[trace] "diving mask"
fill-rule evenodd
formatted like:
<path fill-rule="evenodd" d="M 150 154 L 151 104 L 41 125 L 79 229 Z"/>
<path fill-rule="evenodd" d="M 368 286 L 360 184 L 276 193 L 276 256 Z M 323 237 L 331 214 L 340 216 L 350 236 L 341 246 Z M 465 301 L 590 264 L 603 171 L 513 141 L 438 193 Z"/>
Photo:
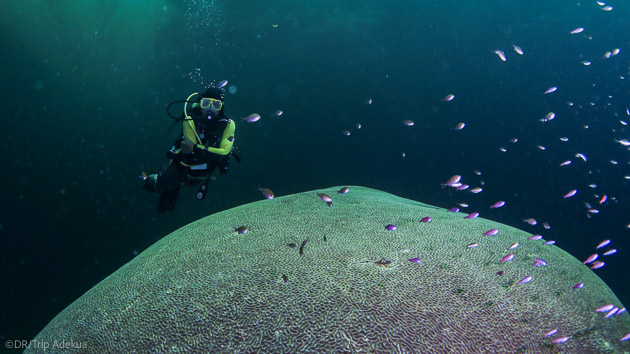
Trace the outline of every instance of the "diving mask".
<path fill-rule="evenodd" d="M 202 98 L 200 102 L 200 105 L 201 109 L 206 110 L 210 109 L 211 110 L 216 113 L 217 113 L 222 109 L 223 103 L 222 101 L 218 99 L 208 98 Z"/>

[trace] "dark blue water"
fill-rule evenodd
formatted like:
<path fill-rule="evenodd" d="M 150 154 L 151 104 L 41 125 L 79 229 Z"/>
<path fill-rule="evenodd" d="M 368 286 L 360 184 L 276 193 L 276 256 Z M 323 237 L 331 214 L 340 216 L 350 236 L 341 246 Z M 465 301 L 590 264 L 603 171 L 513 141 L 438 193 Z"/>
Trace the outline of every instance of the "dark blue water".
<path fill-rule="evenodd" d="M 630 139 L 626 110 L 630 105 L 628 81 L 630 44 L 628 30 L 630 4 L 610 3 L 614 10 L 605 12 L 594 0 L 583 3 L 511 1 L 485 3 L 456 1 L 401 1 L 393 3 L 372 1 L 258 2 L 244 1 L 139 1 L 130 6 L 122 2 L 30 1 L 0 4 L 2 119 L 0 161 L 2 168 L 0 230 L 2 297 L 0 336 L 6 339 L 30 339 L 66 306 L 154 242 L 174 230 L 211 213 L 261 199 L 257 185 L 271 188 L 278 196 L 337 185 L 363 185 L 449 209 L 465 202 L 484 217 L 542 235 L 579 259 L 585 259 L 602 239 L 610 239 L 618 254 L 605 258 L 606 266 L 596 271 L 625 304 L 630 303 L 627 248 L 630 218 L 628 150 L 614 139 Z M 196 188 L 183 189 L 174 212 L 157 214 L 157 196 L 141 190 L 140 171 L 154 171 L 167 162 L 164 154 L 182 128 L 167 131 L 172 122 L 165 113 L 165 106 L 224 78 L 238 90 L 226 98 L 226 113 L 237 120 L 236 144 L 242 151 L 243 163 L 232 163 L 229 173 L 211 182 L 211 194 L 202 202 L 195 200 Z M 483 184 L 483 193 L 474 194 L 440 186 L 455 173 L 473 187 Z M 254 124 L 238 120 L 255 111 L 264 117 Z M 553 111 L 557 118 L 544 124 L 538 120 Z M 501 209 L 488 209 L 498 199 L 507 201 Z M 521 219 L 534 217 L 540 224 L 530 227 Z M 505 51 L 506 63 L 492 52 L 498 49 Z M 562 198 L 571 188 L 579 191 L 573 198 Z M 522 57 L 512 49 L 513 43 L 524 49 Z M 543 91 L 557 85 L 558 91 L 544 96 Z M 620 54 L 604 58 L 605 53 L 617 48 Z M 448 93 L 456 96 L 450 103 L 441 101 Z M 586 29 L 578 35 L 568 33 L 579 26 Z M 600 213 L 587 213 L 586 201 Z M 452 129 L 461 121 L 467 124 L 462 131 Z M 285 112 L 280 118 L 271 116 L 279 108 Z M 414 120 L 412 128 L 402 124 L 401 120 Z M 564 160 L 573 160 L 571 165 L 558 167 Z M 583 153 L 589 160 L 583 161 L 574 154 Z M 552 228 L 546 231 L 540 223 L 548 222 Z M 609 201 L 597 204 L 604 194 Z"/>

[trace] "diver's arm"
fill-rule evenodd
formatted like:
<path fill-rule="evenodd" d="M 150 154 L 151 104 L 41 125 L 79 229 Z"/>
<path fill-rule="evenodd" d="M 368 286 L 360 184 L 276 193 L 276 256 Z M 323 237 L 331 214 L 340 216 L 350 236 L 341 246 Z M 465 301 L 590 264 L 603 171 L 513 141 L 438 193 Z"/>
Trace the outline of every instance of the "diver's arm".
<path fill-rule="evenodd" d="M 231 152 L 234 139 L 235 125 L 234 121 L 230 120 L 228 124 L 223 133 L 219 148 L 205 147 L 204 145 L 198 144 L 195 146 L 199 149 L 212 153 L 222 155 L 226 155 Z"/>

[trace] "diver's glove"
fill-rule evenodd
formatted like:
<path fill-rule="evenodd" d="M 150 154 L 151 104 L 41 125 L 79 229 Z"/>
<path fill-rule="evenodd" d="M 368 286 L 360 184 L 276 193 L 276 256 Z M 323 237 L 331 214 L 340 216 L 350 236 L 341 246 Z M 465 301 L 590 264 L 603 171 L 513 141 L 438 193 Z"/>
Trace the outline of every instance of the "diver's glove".
<path fill-rule="evenodd" d="M 166 153 L 166 158 L 174 160 L 179 161 L 181 158 L 180 154 L 175 153 L 173 150 L 168 150 Z"/>

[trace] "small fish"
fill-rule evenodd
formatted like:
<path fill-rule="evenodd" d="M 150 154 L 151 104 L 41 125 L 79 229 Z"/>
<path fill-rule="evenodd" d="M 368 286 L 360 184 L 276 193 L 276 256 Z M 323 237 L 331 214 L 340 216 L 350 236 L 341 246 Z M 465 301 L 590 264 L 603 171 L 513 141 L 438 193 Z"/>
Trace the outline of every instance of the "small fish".
<path fill-rule="evenodd" d="M 556 241 L 554 240 L 550 240 L 545 242 L 544 241 L 543 245 L 552 245 L 556 243 Z"/>
<path fill-rule="evenodd" d="M 605 6 L 601 8 L 602 11 L 606 11 L 606 12 L 614 10 L 613 9 L 613 7 L 611 6 Z"/>
<path fill-rule="evenodd" d="M 558 88 L 554 86 L 549 88 L 543 93 L 545 94 L 549 94 L 555 92 L 557 89 Z"/>
<path fill-rule="evenodd" d="M 410 262 L 415 263 L 420 263 L 421 261 L 421 259 L 419 258 L 413 258 L 409 259 Z"/>
<path fill-rule="evenodd" d="M 263 188 L 260 186 L 258 186 L 258 189 L 266 199 L 272 199 L 274 198 L 274 194 L 272 190 L 268 188 Z"/>
<path fill-rule="evenodd" d="M 554 335 L 559 331 L 556 329 L 554 329 L 549 331 L 544 334 L 544 337 L 549 337 Z"/>
<path fill-rule="evenodd" d="M 343 187 L 336 192 L 339 194 L 347 194 L 349 192 L 349 188 L 347 187 Z"/>
<path fill-rule="evenodd" d="M 572 162 L 571 160 L 567 160 L 563 162 L 559 165 L 561 166 L 565 166 L 571 164 Z"/>
<path fill-rule="evenodd" d="M 494 53 L 499 56 L 500 60 L 504 62 L 506 62 L 506 57 L 504 52 L 498 49 L 493 52 Z"/>
<path fill-rule="evenodd" d="M 505 205 L 505 201 L 498 201 L 496 202 L 489 207 L 491 208 L 499 208 L 504 206 Z"/>
<path fill-rule="evenodd" d="M 323 235 L 323 239 L 325 243 L 327 240 L 327 239 L 326 235 Z"/>
<path fill-rule="evenodd" d="M 233 230 L 239 234 L 244 234 L 248 232 L 250 230 L 245 226 L 241 226 L 236 228 Z"/>
<path fill-rule="evenodd" d="M 608 198 L 607 195 L 603 195 L 601 199 L 599 200 L 599 204 L 601 205 L 606 202 Z"/>
<path fill-rule="evenodd" d="M 603 253 L 603 256 L 607 256 L 617 253 L 617 249 L 611 249 Z"/>
<path fill-rule="evenodd" d="M 448 209 L 447 211 L 455 213 L 457 213 L 461 210 L 459 208 L 455 207 Z"/>
<path fill-rule="evenodd" d="M 622 313 L 626 312 L 626 308 L 624 307 L 622 308 L 620 308 L 618 312 L 617 311 L 616 315 L 620 315 Z"/>
<path fill-rule="evenodd" d="M 577 190 L 573 189 L 575 190 L 572 190 L 567 193 L 563 196 L 564 199 L 569 198 L 575 195 L 576 195 L 577 191 Z"/>
<path fill-rule="evenodd" d="M 477 187 L 470 189 L 470 192 L 474 194 L 477 194 L 483 191 L 484 190 L 480 187 Z"/>
<path fill-rule="evenodd" d="M 458 203 L 459 206 L 463 208 L 466 208 L 470 206 L 466 203 Z"/>
<path fill-rule="evenodd" d="M 365 105 L 369 105 L 373 103 L 371 102 L 373 102 L 371 98 L 369 98 L 364 102 Z"/>
<path fill-rule="evenodd" d="M 298 246 L 294 243 L 289 243 L 286 245 L 292 249 L 296 249 L 297 247 Z"/>
<path fill-rule="evenodd" d="M 587 161 L 587 159 L 585 155 L 581 153 L 578 153 L 574 156 L 579 157 L 585 162 Z"/>
<path fill-rule="evenodd" d="M 546 266 L 548 265 L 547 262 L 541 259 L 538 259 L 536 258 L 535 257 L 533 266 L 539 267 L 540 266 Z"/>
<path fill-rule="evenodd" d="M 597 261 L 593 263 L 593 264 L 590 268 L 590 269 L 595 270 L 595 269 L 599 269 L 605 266 L 605 262 Z"/>
<path fill-rule="evenodd" d="M 449 94 L 445 96 L 442 100 L 444 102 L 452 101 L 455 97 L 455 95 L 451 94 Z"/>
<path fill-rule="evenodd" d="M 355 125 L 356 129 L 361 129 L 362 127 L 363 126 L 359 123 L 358 123 Z"/>
<path fill-rule="evenodd" d="M 347 136 L 350 136 L 351 134 L 351 132 L 347 130 L 342 131 L 343 134 Z"/>
<path fill-rule="evenodd" d="M 511 250 L 517 248 L 519 245 L 519 243 L 517 242 L 515 243 L 514 243 L 506 249 Z"/>
<path fill-rule="evenodd" d="M 333 207 L 333 203 L 331 200 L 330 202 L 326 202 L 326 205 L 329 207 Z"/>
<path fill-rule="evenodd" d="M 461 122 L 457 124 L 454 129 L 457 130 L 461 130 L 465 127 L 465 123 Z"/>
<path fill-rule="evenodd" d="M 470 186 L 467 184 L 463 184 L 461 185 L 455 189 L 459 191 L 468 189 Z"/>
<path fill-rule="evenodd" d="M 498 262 L 502 263 L 507 262 L 513 259 L 515 255 L 513 254 L 509 254 L 505 256 Z"/>
<path fill-rule="evenodd" d="M 504 271 L 500 270 L 502 271 L 498 271 L 496 274 L 496 275 L 503 276 L 504 276 L 505 272 L 504 274 Z"/>
<path fill-rule="evenodd" d="M 527 238 L 530 240 L 536 241 L 542 239 L 542 235 L 533 235 Z"/>
<path fill-rule="evenodd" d="M 560 137 L 562 138 L 558 138 L 563 142 L 565 142 L 569 141 L 569 138 L 567 137 Z"/>
<path fill-rule="evenodd" d="M 588 209 L 587 212 L 593 214 L 598 214 L 599 212 L 599 210 L 595 209 Z"/>
<path fill-rule="evenodd" d="M 427 217 L 423 217 L 420 221 L 422 223 L 428 223 L 432 221 L 432 218 L 428 216 Z"/>
<path fill-rule="evenodd" d="M 606 313 L 605 318 L 608 318 L 616 314 L 619 310 L 620 309 L 616 307 L 612 307 L 614 308 L 612 309 Z"/>
<path fill-rule="evenodd" d="M 260 120 L 261 116 L 260 115 L 256 113 L 253 113 L 241 119 L 244 121 L 251 122 L 255 122 L 259 120 Z"/>
<path fill-rule="evenodd" d="M 283 113 L 283 111 L 281 110 L 277 110 L 272 114 L 277 117 L 282 115 Z"/>
<path fill-rule="evenodd" d="M 598 258 L 598 254 L 596 253 L 591 255 L 582 263 L 585 264 L 592 263 L 594 261 Z"/>
<path fill-rule="evenodd" d="M 498 234 L 499 230 L 497 229 L 489 229 L 489 230 L 483 233 L 483 235 L 489 236 L 493 236 L 497 234 Z"/>
<path fill-rule="evenodd" d="M 415 123 L 411 120 L 403 120 L 402 123 L 403 124 L 407 126 L 414 126 Z"/>
<path fill-rule="evenodd" d="M 583 288 L 585 285 L 585 284 L 580 282 L 573 286 L 573 289 L 577 289 L 575 290 Z"/>
<path fill-rule="evenodd" d="M 459 175 L 453 175 L 452 177 L 443 184 L 443 186 L 452 186 L 459 182 L 461 180 L 461 176 Z"/>
<path fill-rule="evenodd" d="M 140 178 L 143 180 L 145 180 L 149 177 L 148 176 L 145 171 L 142 171 L 141 174 Z"/>
<path fill-rule="evenodd" d="M 479 246 L 479 244 L 477 243 L 471 243 L 467 245 L 467 248 L 475 248 Z"/>
<path fill-rule="evenodd" d="M 389 231 L 393 231 L 397 230 L 397 226 L 396 226 L 392 224 L 389 224 L 385 226 L 385 229 Z"/>
<path fill-rule="evenodd" d="M 577 28 L 576 28 L 569 33 L 572 34 L 576 34 L 580 33 L 584 31 L 584 28 L 580 27 L 579 27 Z"/>
<path fill-rule="evenodd" d="M 616 48 L 612 50 L 612 55 L 614 56 L 618 54 L 619 54 L 620 50 L 619 48 Z"/>
<path fill-rule="evenodd" d="M 537 148 L 543 151 L 546 149 L 544 146 L 540 145 L 536 145 Z"/>
<path fill-rule="evenodd" d="M 479 213 L 478 212 L 474 212 L 464 217 L 466 219 L 473 219 L 479 216 Z"/>
<path fill-rule="evenodd" d="M 621 341 L 625 341 L 630 339 L 630 332 L 628 333 L 619 340 Z"/>
<path fill-rule="evenodd" d="M 610 304 L 608 304 L 603 306 L 602 306 L 596 309 L 595 311 L 600 313 L 607 312 L 614 308 L 614 305 Z"/>
<path fill-rule="evenodd" d="M 553 112 L 549 112 L 542 118 L 538 120 L 542 122 L 547 122 L 553 120 L 556 116 L 557 115 Z M 543 149 L 540 150 L 544 150 L 544 147 Z"/>
<path fill-rule="evenodd" d="M 226 86 L 228 82 L 227 80 L 223 80 L 219 82 L 216 86 L 216 88 L 222 88 Z"/>
<path fill-rule="evenodd" d="M 283 274 L 282 273 L 282 278 L 285 283 L 288 283 L 288 279 L 287 275 Z"/>
<path fill-rule="evenodd" d="M 328 195 L 323 193 L 319 193 L 318 191 L 317 195 L 322 201 L 327 202 L 332 202 L 332 198 Z"/>
<path fill-rule="evenodd" d="M 543 226 L 545 229 L 549 229 L 551 228 L 549 224 L 547 222 L 543 222 Z"/>
<path fill-rule="evenodd" d="M 299 249 L 299 254 L 302 255 L 303 255 L 303 252 L 305 244 L 308 242 L 308 238 L 304 240 L 301 245 Z"/>
<path fill-rule="evenodd" d="M 523 221 L 524 222 L 528 224 L 533 226 L 537 224 L 537 221 L 533 218 L 525 218 L 527 219 L 522 219 Z"/>
<path fill-rule="evenodd" d="M 522 285 L 530 282 L 533 278 L 532 276 L 527 276 L 525 277 L 518 282 L 519 285 Z"/>
<path fill-rule="evenodd" d="M 557 344 L 564 343 L 568 341 L 570 339 L 567 337 L 561 337 L 559 338 L 558 338 L 552 341 L 552 343 Z"/>
<path fill-rule="evenodd" d="M 598 249 L 606 246 L 610 244 L 611 242 L 611 240 L 607 239 L 608 240 L 601 241 L 596 247 L 596 249 Z"/>
<path fill-rule="evenodd" d="M 522 48 L 518 46 L 514 44 L 513 43 L 513 48 L 516 53 L 520 55 L 523 55 L 524 53 L 522 49 L 520 49 Z"/>

